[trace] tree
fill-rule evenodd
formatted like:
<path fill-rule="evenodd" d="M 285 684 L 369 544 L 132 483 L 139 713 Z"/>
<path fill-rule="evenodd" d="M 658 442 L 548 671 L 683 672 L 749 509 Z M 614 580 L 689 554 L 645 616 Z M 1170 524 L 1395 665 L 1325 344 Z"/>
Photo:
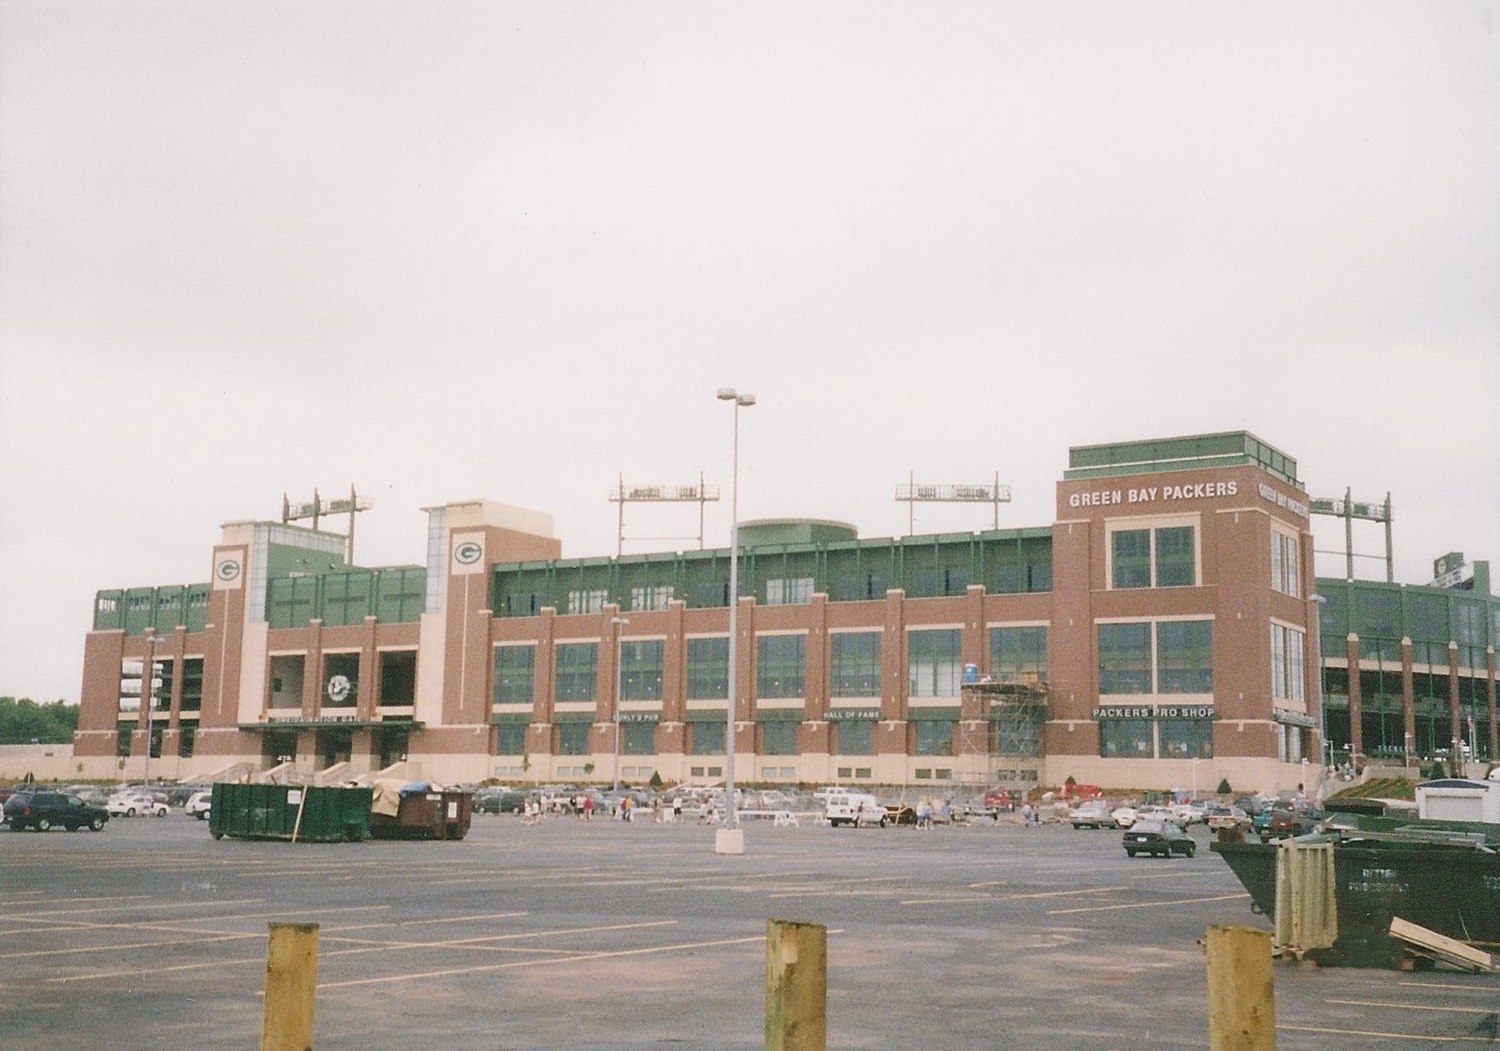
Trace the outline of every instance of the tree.
<path fill-rule="evenodd" d="M 78 708 L 61 700 L 42 705 L 30 699 L 17 699 L 10 697 L 0 697 L 0 744 L 51 743 L 70 743 L 77 728 Z"/>
<path fill-rule="evenodd" d="M 1232 789 L 1227 779 L 1228 778 L 1222 778 L 1217 788 L 1217 792 L 1218 794 L 1227 796 L 1232 794 Z"/>
<path fill-rule="evenodd" d="M 654 770 L 649 782 L 650 787 L 654 790 L 660 790 L 664 783 L 659 772 Z"/>

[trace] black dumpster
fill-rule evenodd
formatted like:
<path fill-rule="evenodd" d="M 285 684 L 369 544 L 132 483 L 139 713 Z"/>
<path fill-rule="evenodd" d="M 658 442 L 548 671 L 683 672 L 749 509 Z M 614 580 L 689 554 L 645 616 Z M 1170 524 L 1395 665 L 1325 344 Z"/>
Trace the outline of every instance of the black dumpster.
<path fill-rule="evenodd" d="M 265 784 L 218 783 L 213 786 L 209 831 L 216 840 L 226 835 L 239 838 L 283 840 L 299 842 L 326 842 L 361 841 L 369 837 L 372 791 L 368 788 L 358 788 Z"/>
<path fill-rule="evenodd" d="M 378 783 L 375 790 L 376 799 L 371 817 L 370 830 L 372 836 L 381 839 L 435 839 L 462 840 L 469 830 L 473 807 L 473 795 L 469 792 L 439 789 L 420 783 L 405 784 L 397 790 L 393 814 L 391 794 L 385 783 Z"/>

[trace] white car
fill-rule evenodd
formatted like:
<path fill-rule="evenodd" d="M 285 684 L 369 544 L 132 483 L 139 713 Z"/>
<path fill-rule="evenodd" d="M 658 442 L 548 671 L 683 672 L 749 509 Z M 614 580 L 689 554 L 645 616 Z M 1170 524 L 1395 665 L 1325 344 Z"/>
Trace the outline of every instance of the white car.
<path fill-rule="evenodd" d="M 206 820 L 210 814 L 212 798 L 212 791 L 201 791 L 193 794 L 185 805 L 184 810 L 187 815 L 195 817 L 201 820 Z"/>
<path fill-rule="evenodd" d="M 1122 829 L 1128 829 L 1134 824 L 1138 816 L 1136 808 L 1128 806 L 1121 806 L 1111 812 L 1111 816 L 1118 827 Z"/>
<path fill-rule="evenodd" d="M 1069 812 L 1069 820 L 1075 829 L 1112 827 L 1116 822 L 1107 804 L 1101 800 L 1086 801 Z"/>
<path fill-rule="evenodd" d="M 168 805 L 149 795 L 113 795 L 106 804 L 106 810 L 112 816 L 133 817 L 139 815 L 166 817 L 169 811 Z"/>

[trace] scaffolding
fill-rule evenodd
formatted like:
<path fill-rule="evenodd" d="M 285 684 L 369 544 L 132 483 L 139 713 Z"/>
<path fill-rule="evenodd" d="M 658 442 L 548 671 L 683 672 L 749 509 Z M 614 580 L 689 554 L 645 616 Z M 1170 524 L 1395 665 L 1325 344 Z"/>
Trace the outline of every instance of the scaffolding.
<path fill-rule="evenodd" d="M 1032 788 L 1037 782 L 1043 757 L 1042 726 L 1049 718 L 1049 686 L 1033 675 L 1013 679 L 965 683 L 961 688 L 960 749 L 962 755 L 984 756 L 983 769 L 976 774 L 971 766 L 968 777 L 988 785 L 1022 788 Z"/>

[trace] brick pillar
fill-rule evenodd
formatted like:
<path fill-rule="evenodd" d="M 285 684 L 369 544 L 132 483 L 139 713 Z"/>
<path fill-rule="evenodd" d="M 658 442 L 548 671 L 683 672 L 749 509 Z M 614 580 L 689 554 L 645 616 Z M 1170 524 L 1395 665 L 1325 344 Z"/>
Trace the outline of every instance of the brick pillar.
<path fill-rule="evenodd" d="M 1360 666 L 1360 653 L 1359 638 L 1357 634 L 1349 633 L 1347 640 L 1347 648 L 1346 652 L 1349 671 L 1349 699 L 1350 745 L 1352 759 L 1357 769 L 1362 767 L 1363 747 L 1361 683 L 1359 670 Z"/>

